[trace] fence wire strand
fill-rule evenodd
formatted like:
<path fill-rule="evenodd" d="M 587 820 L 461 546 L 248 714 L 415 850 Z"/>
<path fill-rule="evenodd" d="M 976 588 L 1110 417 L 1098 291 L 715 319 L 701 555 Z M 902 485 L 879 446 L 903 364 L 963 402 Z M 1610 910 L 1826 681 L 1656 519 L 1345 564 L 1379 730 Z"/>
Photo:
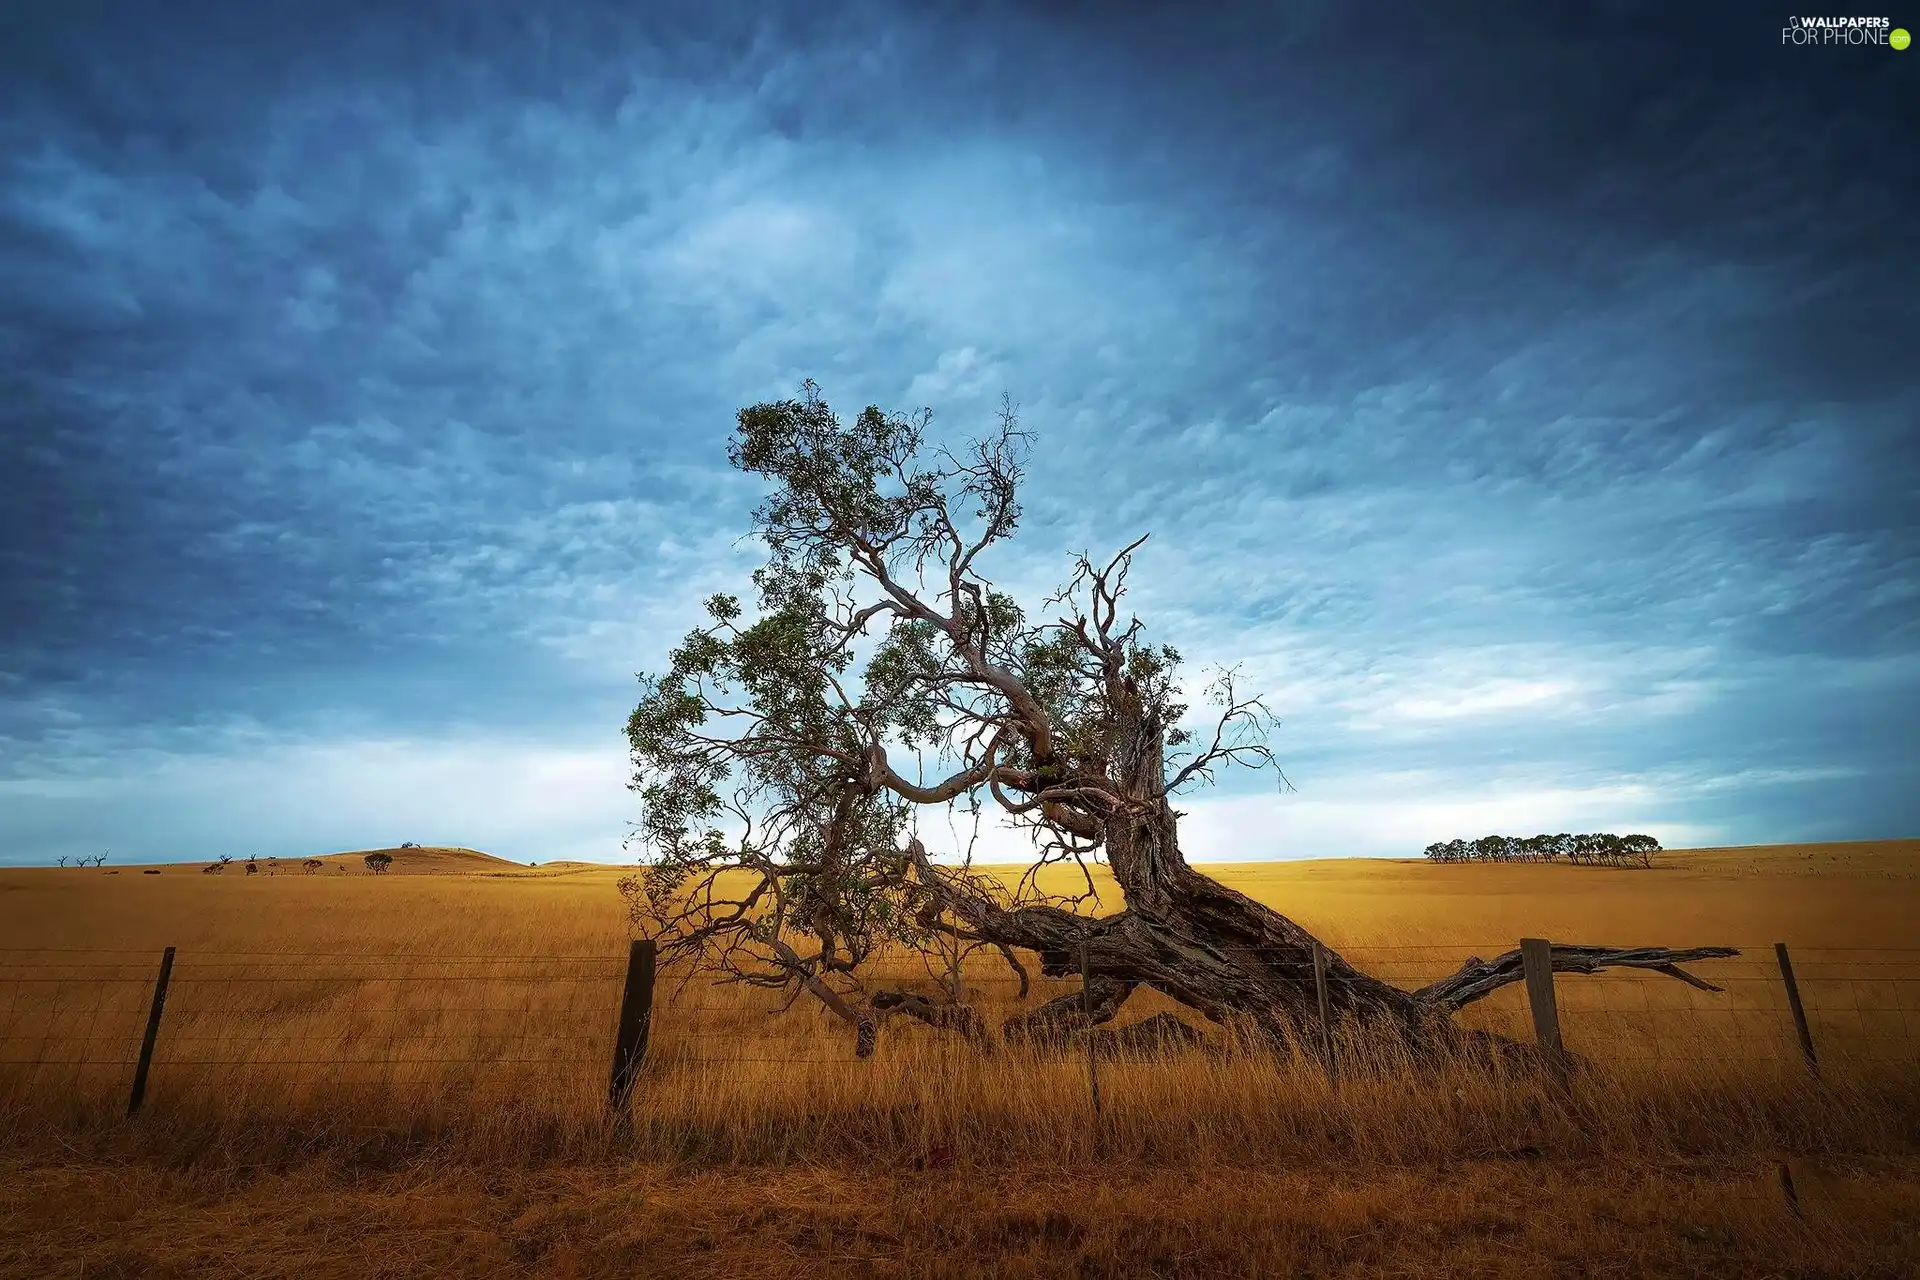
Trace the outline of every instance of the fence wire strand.
<path fill-rule="evenodd" d="M 383 1075 L 397 1084 L 425 1069 L 574 1069 L 596 1088 L 613 1055 L 624 960 L 603 956 L 225 952 L 180 954 L 174 966 L 152 1066 L 155 1089 L 213 1070 L 278 1083 Z M 1700 991 L 1658 973 L 1631 968 L 1555 978 L 1561 1024 L 1569 1050 L 1619 1062 L 1706 1063 L 1736 1052 L 1758 1061 L 1792 1062 L 1802 1054 L 1772 942 L 1740 947 L 1740 956 L 1684 966 L 1721 991 Z M 124 1077 L 136 1064 L 157 971 L 158 949 L 4 947 L 0 957 L 0 1087 L 61 1072 Z M 751 1068 L 754 1086 L 803 1081 L 818 1070 L 845 1071 L 854 1066 L 851 1029 L 812 1000 L 748 985 L 684 988 L 663 969 L 653 1005 L 649 1061 L 668 1073 Z M 1791 951 L 1801 1003 L 1820 1051 L 1867 1063 L 1913 1064 L 1920 1059 L 1920 948 L 1809 948 Z M 1458 972 L 1469 957 L 1503 957 L 1517 948 L 1510 942 L 1333 948 L 1361 972 L 1411 990 Z M 1078 989 L 1078 975 L 1045 976 L 1030 962 L 1029 993 L 1018 1000 L 1019 976 L 981 956 L 958 973 L 959 996 L 992 1023 Z M 1515 982 L 1462 1012 L 1463 1022 L 1530 1038 L 1522 983 Z M 956 976 L 936 965 L 904 964 L 868 979 L 865 990 L 894 989 L 945 1000 Z M 957 1038 L 895 1016 L 885 1043 L 955 1054 Z M 1175 1004 L 1143 989 L 1123 1021 Z"/>

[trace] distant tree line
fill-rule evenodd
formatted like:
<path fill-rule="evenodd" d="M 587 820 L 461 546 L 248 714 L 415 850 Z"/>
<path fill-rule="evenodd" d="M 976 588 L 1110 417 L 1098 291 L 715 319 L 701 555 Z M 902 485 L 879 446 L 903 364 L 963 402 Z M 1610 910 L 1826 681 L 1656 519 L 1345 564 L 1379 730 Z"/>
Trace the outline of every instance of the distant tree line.
<path fill-rule="evenodd" d="M 1662 850 L 1657 838 L 1637 833 L 1622 837 L 1608 833 L 1574 835 L 1563 833 L 1555 835 L 1543 834 L 1525 838 L 1492 835 L 1469 841 L 1459 839 L 1431 844 L 1424 851 L 1426 857 L 1437 862 L 1546 862 L 1562 858 L 1576 864 L 1651 867 L 1653 856 Z"/>

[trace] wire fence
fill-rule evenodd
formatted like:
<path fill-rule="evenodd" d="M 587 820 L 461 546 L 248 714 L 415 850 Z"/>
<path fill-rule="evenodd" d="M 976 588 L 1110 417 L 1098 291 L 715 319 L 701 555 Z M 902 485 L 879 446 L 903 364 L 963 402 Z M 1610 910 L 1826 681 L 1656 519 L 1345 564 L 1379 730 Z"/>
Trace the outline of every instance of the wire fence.
<path fill-rule="evenodd" d="M 0 1100 L 31 1104 L 52 1099 L 124 1103 L 139 1073 L 150 1101 L 214 1094 L 262 1099 L 339 1096 L 341 1088 L 380 1089 L 398 1097 L 456 1102 L 529 1093 L 577 1107 L 603 1106 L 622 1053 L 644 1054 L 643 1073 L 655 1089 L 732 1078 L 756 1088 L 859 1072 L 852 1030 L 809 994 L 695 980 L 665 971 L 655 986 L 648 963 L 644 1029 L 623 1041 L 635 980 L 630 957 L 306 953 L 179 953 L 157 997 L 158 956 L 151 951 L 0 949 Z M 1703 1066 L 1733 1061 L 1802 1067 L 1814 1046 L 1821 1060 L 1914 1067 L 1920 1060 L 1920 948 L 1795 948 L 1792 993 L 1771 942 L 1686 966 L 1711 992 L 1664 974 L 1634 969 L 1557 976 L 1552 985 L 1566 1050 L 1603 1062 Z M 1044 977 L 1028 956 L 1029 985 L 997 958 L 977 953 L 960 966 L 904 962 L 865 978 L 866 985 L 967 1004 L 990 1027 L 1081 988 L 1077 976 Z M 1515 949 L 1505 943 L 1341 948 L 1338 957 L 1363 972 L 1410 991 L 1456 972 L 1469 956 L 1492 958 Z M 1515 982 L 1461 1011 L 1461 1023 L 1527 1041 L 1536 1033 L 1526 983 Z M 897 1016 L 888 1023 L 875 1055 L 964 1052 L 960 1038 Z M 1191 1011 L 1144 987 L 1123 1005 L 1116 1027 L 1169 1011 L 1212 1033 Z"/>
<path fill-rule="evenodd" d="M 624 958 L 184 953 L 170 967 L 151 1052 L 152 1099 L 221 1092 L 312 1094 L 345 1085 L 377 1085 L 414 1098 L 537 1089 L 545 1096 L 585 1096 L 596 1073 L 603 1086 L 625 967 Z M 155 1019 L 158 958 L 151 953 L 0 951 L 0 1094 L 97 1100 L 128 1096 L 149 1022 Z"/>

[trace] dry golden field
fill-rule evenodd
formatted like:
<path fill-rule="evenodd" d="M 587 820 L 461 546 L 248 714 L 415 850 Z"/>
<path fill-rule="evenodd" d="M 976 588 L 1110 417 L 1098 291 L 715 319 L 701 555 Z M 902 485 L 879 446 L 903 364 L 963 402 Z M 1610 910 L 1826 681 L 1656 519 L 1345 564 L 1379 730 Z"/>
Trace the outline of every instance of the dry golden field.
<path fill-rule="evenodd" d="M 1534 934 L 1559 941 L 1747 947 L 1742 958 L 1697 966 L 1724 994 L 1631 974 L 1559 981 L 1567 1042 L 1584 1060 L 1570 1093 L 1467 1065 L 1419 1073 L 1348 1041 L 1337 1088 L 1309 1061 L 1233 1052 L 1101 1066 L 1098 1115 L 1084 1058 L 977 1057 L 922 1027 L 889 1024 L 875 1059 L 856 1063 L 843 1028 L 804 1003 L 781 1015 L 764 994 L 663 981 L 630 1128 L 609 1126 L 603 1105 L 628 932 L 613 869 L 562 863 L 527 869 L 462 850 L 395 851 L 394 871 L 374 877 L 344 854 L 315 874 L 165 869 L 0 870 L 0 1130 L 0 1276 L 843 1275 L 1907 1275 L 1920 1256 L 1920 841 L 1668 852 L 1653 870 L 1344 860 L 1214 868 L 1221 879 L 1289 913 L 1360 965 L 1413 986 Z M 133 1123 L 120 1118 L 161 948 L 178 949 L 145 1109 Z M 1791 945 L 1823 1062 L 1818 1084 L 1804 1070 L 1771 949 Z M 981 963 L 962 975 L 968 998 L 997 1012 L 1014 998 L 1002 971 Z M 1470 1011 L 1474 1023 L 1526 1035 L 1516 986 Z M 1137 996 L 1124 1021 L 1163 1007 Z"/>

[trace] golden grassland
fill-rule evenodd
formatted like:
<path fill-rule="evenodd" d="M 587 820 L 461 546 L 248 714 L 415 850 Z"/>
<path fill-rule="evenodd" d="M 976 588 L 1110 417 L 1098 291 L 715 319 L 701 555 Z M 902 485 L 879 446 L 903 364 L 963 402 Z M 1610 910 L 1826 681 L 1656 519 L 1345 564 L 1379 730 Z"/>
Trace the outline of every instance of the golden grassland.
<path fill-rule="evenodd" d="M 1563 865 L 1434 865 L 1421 860 L 1347 859 L 1217 865 L 1206 869 L 1225 883 L 1278 907 L 1336 947 L 1431 944 L 1443 947 L 1510 944 L 1521 934 L 1678 944 L 1702 941 L 1702 930 L 1739 942 L 1776 941 L 1819 947 L 1920 946 L 1920 839 L 1669 851 L 1650 870 Z M 629 870 L 576 862 L 524 866 L 469 849 L 387 850 L 397 861 L 384 877 L 365 872 L 361 852 L 318 855 L 327 869 L 309 876 L 290 858 L 272 875 L 245 876 L 237 862 L 219 876 L 196 876 L 205 863 L 171 865 L 149 878 L 134 866 L 94 869 L 0 868 L 0 935 L 7 946 L 163 948 L 297 952 L 346 949 L 375 954 L 493 951 L 521 955 L 622 955 L 629 934 L 614 883 Z M 1056 892 L 1071 888 L 1067 874 L 1053 869 L 1043 887 Z M 1097 872 L 1109 908 L 1117 906 L 1110 879 Z"/>
<path fill-rule="evenodd" d="M 1907 1275 L 1920 1258 L 1920 955 L 1920 841 L 1669 852 L 1653 870 L 1349 860 L 1213 867 L 1220 879 L 1286 911 L 1362 966 L 1412 986 L 1532 935 L 1573 942 L 1741 945 L 1748 955 L 1698 967 L 1723 994 L 1632 974 L 1560 980 L 1567 1043 L 1583 1058 L 1571 1089 L 1461 1061 L 1423 1071 L 1350 1034 L 1336 1084 L 1307 1058 L 1222 1050 L 1161 1062 L 1101 1062 L 1097 1115 L 1084 1058 L 973 1054 L 919 1026 L 889 1024 L 874 1060 L 853 1062 L 845 1029 L 806 1002 L 781 1015 L 767 993 L 664 980 L 629 1124 L 609 1125 L 603 1102 L 628 931 L 613 867 L 516 865 L 463 849 L 398 850 L 386 876 L 334 854 L 323 872 L 204 876 L 194 867 L 0 871 L 0 1022 L 44 1064 L 0 1077 L 0 1276 L 691 1275 L 1310 1275 Z M 179 949 L 145 1112 L 119 1120 L 159 950 Z M 1819 1083 L 1803 1069 L 1770 947 L 1791 944 L 1823 1057 Z M 968 997 L 995 1015 L 1017 1008 L 1005 971 L 976 958 L 961 976 Z M 1517 986 L 1470 1010 L 1473 1024 L 1526 1035 Z M 901 983 L 931 992 L 944 975 L 901 967 Z M 1797 1215 L 1779 1183 L 1783 1164 L 1794 1173 Z M 20 982 L 83 973 L 120 982 Z M 1166 1006 L 1136 997 L 1127 1021 Z"/>

